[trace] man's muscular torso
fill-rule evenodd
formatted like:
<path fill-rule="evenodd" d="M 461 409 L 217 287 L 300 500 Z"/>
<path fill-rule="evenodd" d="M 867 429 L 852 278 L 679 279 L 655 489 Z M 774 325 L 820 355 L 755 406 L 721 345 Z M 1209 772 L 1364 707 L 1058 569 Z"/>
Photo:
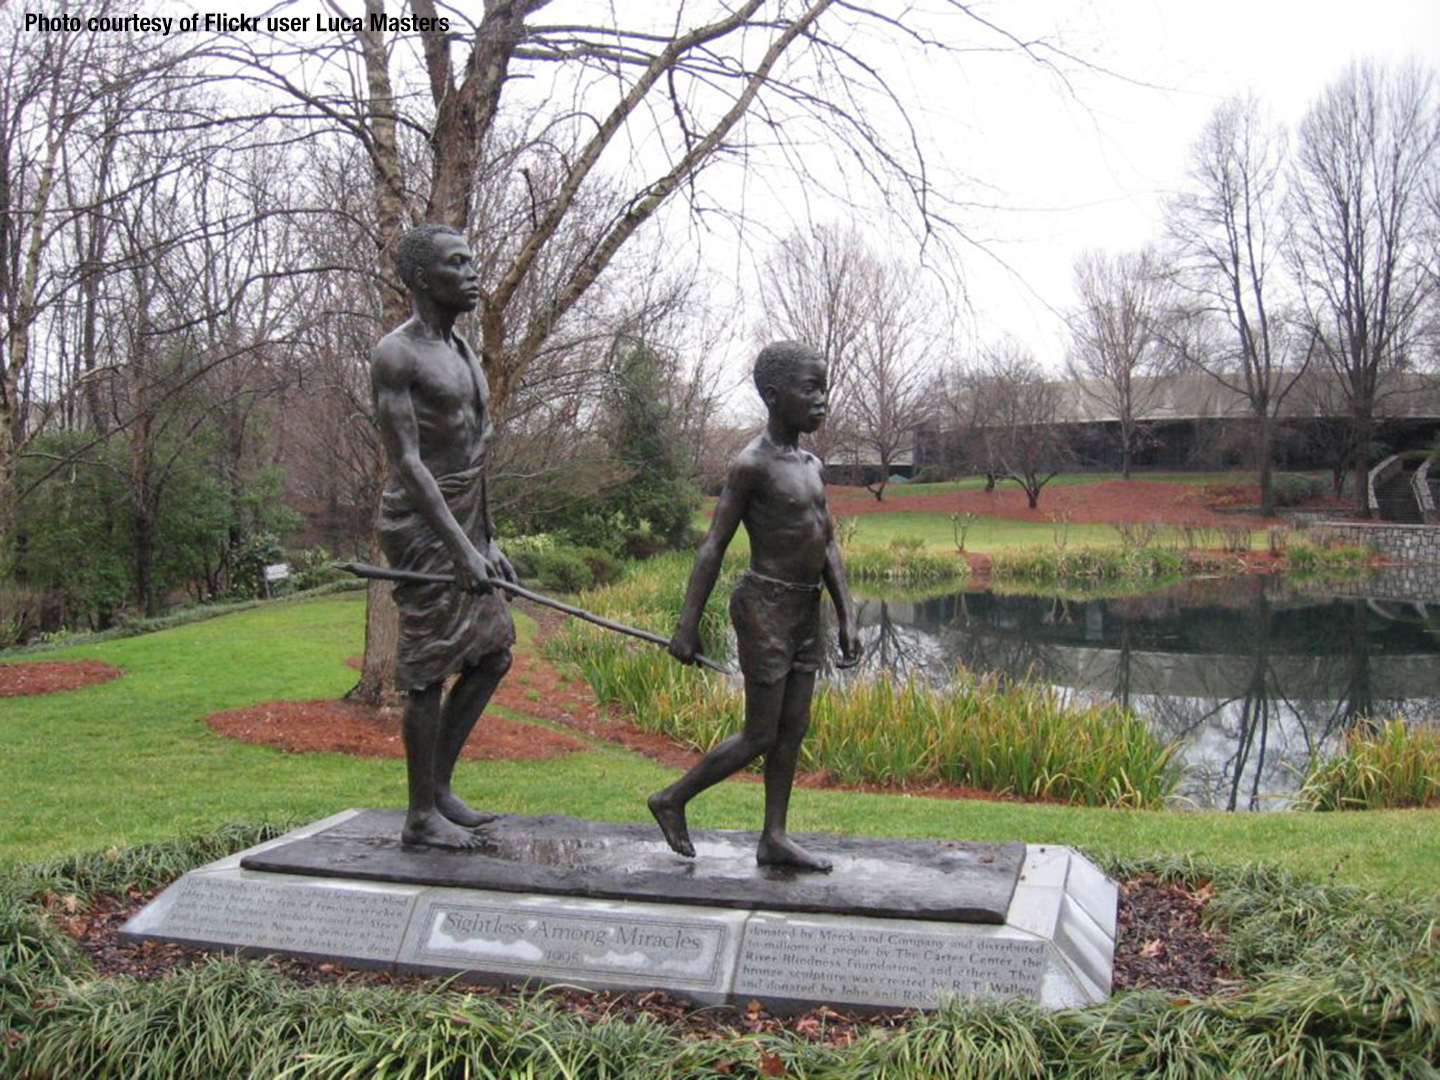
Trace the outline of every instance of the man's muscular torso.
<path fill-rule="evenodd" d="M 406 386 L 416 427 L 419 458 L 433 476 L 445 476 L 471 467 L 478 459 L 490 434 L 486 407 L 489 392 L 475 356 L 467 344 L 455 334 L 446 341 L 411 333 L 403 326 L 382 339 L 376 354 L 387 369 L 378 380 L 394 393 Z"/>

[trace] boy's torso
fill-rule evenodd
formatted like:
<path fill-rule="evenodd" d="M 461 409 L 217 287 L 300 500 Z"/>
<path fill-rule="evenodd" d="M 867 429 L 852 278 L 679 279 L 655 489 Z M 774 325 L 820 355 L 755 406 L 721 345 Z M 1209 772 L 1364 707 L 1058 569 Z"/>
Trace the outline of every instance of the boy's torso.
<path fill-rule="evenodd" d="M 756 442 L 745 453 L 751 454 L 759 475 L 750 492 L 743 516 L 751 547 L 751 568 L 758 573 L 783 581 L 810 584 L 820 580 L 830 533 L 828 508 L 819 461 L 812 455 L 797 449 L 778 449 Z"/>

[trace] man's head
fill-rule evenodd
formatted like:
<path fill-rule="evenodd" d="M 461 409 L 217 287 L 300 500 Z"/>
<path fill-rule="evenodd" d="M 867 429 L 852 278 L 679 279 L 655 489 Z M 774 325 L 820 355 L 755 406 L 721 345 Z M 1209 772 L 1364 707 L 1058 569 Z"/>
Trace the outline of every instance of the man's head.
<path fill-rule="evenodd" d="M 425 293 L 443 307 L 471 311 L 479 300 L 479 286 L 473 263 L 473 256 L 465 237 L 453 229 L 439 224 L 424 224 L 407 231 L 396 245 L 395 264 L 401 280 L 413 294 Z"/>
<path fill-rule="evenodd" d="M 828 403 L 828 372 L 824 360 L 816 350 L 802 343 L 791 341 L 783 341 L 768 345 L 758 354 L 754 368 L 754 381 L 772 416 L 777 416 L 789 426 L 801 432 L 814 432 L 824 422 Z"/>

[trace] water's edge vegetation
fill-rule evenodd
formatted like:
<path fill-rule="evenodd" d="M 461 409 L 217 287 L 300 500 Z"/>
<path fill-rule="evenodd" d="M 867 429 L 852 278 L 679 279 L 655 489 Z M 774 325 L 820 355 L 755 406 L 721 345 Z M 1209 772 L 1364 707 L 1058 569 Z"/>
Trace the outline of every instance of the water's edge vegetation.
<path fill-rule="evenodd" d="M 1082 804 L 1147 808 L 1162 807 L 1178 785 L 1181 773 L 1175 746 L 1162 743 L 1140 719 L 1114 705 L 1081 705 L 1043 687 L 960 671 L 946 687 L 884 679 L 817 690 L 811 728 L 802 747 L 802 769 L 831 774 L 843 782 L 870 782 L 900 788 L 940 781 L 1001 794 Z M 678 665 L 659 651 L 635 651 L 622 640 L 584 624 L 572 624 L 546 644 L 551 658 L 574 665 L 603 704 L 617 708 L 634 723 L 703 753 L 739 727 L 743 718 L 743 694 L 716 675 Z M 688 558 L 671 557 L 640 565 L 626 582 L 585 594 L 586 605 L 609 617 L 665 634 L 673 628 L 689 572 Z M 740 564 L 732 559 L 707 608 L 702 633 L 712 656 L 724 652 L 724 598 Z"/>

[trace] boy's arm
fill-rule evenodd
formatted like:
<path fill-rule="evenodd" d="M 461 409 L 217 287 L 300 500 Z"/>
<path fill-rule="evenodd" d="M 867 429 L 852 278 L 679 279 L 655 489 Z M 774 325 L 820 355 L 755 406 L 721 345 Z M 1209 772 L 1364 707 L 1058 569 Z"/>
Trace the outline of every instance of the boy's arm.
<path fill-rule="evenodd" d="M 853 601 L 849 593 L 838 542 L 833 528 L 833 518 L 828 518 L 826 552 L 823 572 L 823 579 L 836 607 L 841 658 L 839 668 L 853 667 L 860 659 L 861 651 Z"/>
<path fill-rule="evenodd" d="M 713 513 L 708 531 L 698 550 L 678 624 L 668 648 L 671 655 L 686 663 L 692 663 L 700 649 L 699 624 L 706 603 L 717 580 L 725 552 L 742 518 L 753 480 L 753 470 L 745 462 L 736 462 L 731 468 Z"/>

